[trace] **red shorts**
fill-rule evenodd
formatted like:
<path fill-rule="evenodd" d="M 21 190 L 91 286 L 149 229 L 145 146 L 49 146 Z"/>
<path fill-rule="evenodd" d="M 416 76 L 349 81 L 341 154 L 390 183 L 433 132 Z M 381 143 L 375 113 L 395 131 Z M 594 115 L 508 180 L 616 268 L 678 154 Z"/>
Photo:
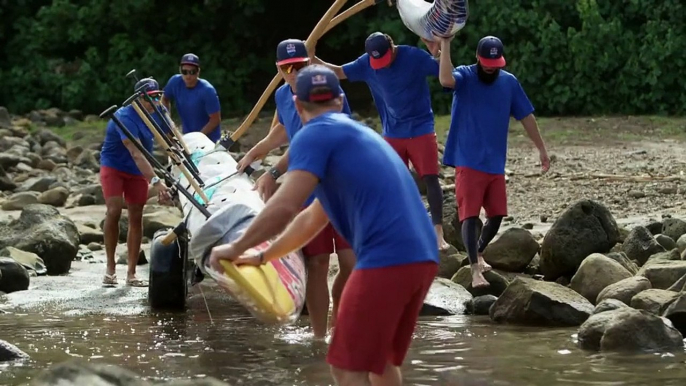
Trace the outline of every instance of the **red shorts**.
<path fill-rule="evenodd" d="M 410 161 L 420 177 L 427 175 L 438 175 L 439 171 L 438 160 L 438 150 L 436 136 L 435 132 L 421 136 L 412 138 L 394 138 L 384 137 L 387 142 L 392 146 L 407 166 Z"/>
<path fill-rule="evenodd" d="M 100 171 L 100 180 L 102 187 L 103 195 L 106 200 L 112 197 L 124 197 L 128 204 L 145 204 L 148 199 L 148 181 L 142 176 L 122 172 L 116 169 L 105 166 L 101 166 Z"/>
<path fill-rule="evenodd" d="M 329 222 L 326 227 L 307 244 L 301 248 L 304 257 L 308 257 L 333 253 L 338 250 L 351 249 L 351 247 L 347 241 L 338 233 L 330 222 Z M 301 211 L 307 208 L 304 206 Z"/>
<path fill-rule="evenodd" d="M 355 372 L 370 372 L 382 375 L 388 362 L 401 367 L 411 343 L 417 320 L 425 298 L 438 271 L 438 265 L 432 261 L 371 269 L 354 269 L 347 281 L 341 297 L 336 326 L 327 355 L 327 361 L 332 367 Z"/>
<path fill-rule="evenodd" d="M 482 207 L 485 209 L 487 217 L 501 216 L 507 216 L 507 205 L 506 184 L 504 174 L 492 174 L 479 171 L 465 167 L 456 167 L 455 188 L 459 219 L 460 222 L 469 217 L 478 217 Z"/>

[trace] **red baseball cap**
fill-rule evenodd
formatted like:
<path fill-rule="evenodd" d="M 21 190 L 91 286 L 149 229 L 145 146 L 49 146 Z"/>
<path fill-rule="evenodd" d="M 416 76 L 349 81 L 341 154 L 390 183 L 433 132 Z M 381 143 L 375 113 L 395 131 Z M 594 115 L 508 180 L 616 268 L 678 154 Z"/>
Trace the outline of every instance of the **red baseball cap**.
<path fill-rule="evenodd" d="M 371 67 L 376 70 L 388 66 L 392 60 L 392 53 L 391 44 L 387 37 L 380 32 L 374 32 L 365 40 L 365 50 L 369 56 Z"/>
<path fill-rule="evenodd" d="M 477 55 L 482 66 L 487 67 L 500 68 L 505 67 L 506 61 L 503 55 L 503 51 L 504 51 L 502 42 L 497 37 L 491 36 L 486 36 L 479 41 L 477 48 Z"/>

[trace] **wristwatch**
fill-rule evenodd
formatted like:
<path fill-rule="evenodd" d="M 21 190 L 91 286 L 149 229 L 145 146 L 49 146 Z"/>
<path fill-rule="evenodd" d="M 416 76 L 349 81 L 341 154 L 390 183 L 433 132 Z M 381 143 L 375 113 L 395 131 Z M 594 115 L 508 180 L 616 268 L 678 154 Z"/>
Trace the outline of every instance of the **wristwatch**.
<path fill-rule="evenodd" d="M 158 176 L 154 176 L 150 181 L 151 186 L 152 185 L 154 185 L 159 182 L 160 182 L 160 178 Z"/>
<path fill-rule="evenodd" d="M 269 174 L 276 180 L 281 176 L 281 174 L 277 168 L 273 167 L 269 170 Z"/>

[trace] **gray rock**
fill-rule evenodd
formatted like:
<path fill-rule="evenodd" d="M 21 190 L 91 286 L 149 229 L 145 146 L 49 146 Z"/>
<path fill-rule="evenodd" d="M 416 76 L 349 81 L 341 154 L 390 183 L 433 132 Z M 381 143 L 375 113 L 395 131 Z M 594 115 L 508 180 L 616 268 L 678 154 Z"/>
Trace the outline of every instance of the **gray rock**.
<path fill-rule="evenodd" d="M 570 326 L 577 326 L 584 322 L 591 314 L 594 308 L 592 304 L 581 295 L 570 289 L 553 282 L 538 281 L 518 276 L 506 289 L 490 309 L 490 317 L 494 322 L 505 323 L 535 325 Z"/>
<path fill-rule="evenodd" d="M 623 308 L 629 307 L 628 305 L 619 300 L 615 299 L 604 299 L 597 304 L 593 312 L 594 315 L 599 313 L 613 310 Z"/>
<path fill-rule="evenodd" d="M 686 292 L 683 292 L 675 299 L 665 311 L 663 316 L 670 320 L 675 328 L 680 331 L 681 335 L 686 334 Z"/>
<path fill-rule="evenodd" d="M 579 268 L 571 280 L 570 284 L 570 288 L 581 294 L 594 305 L 599 294 L 604 288 L 621 280 L 632 277 L 632 274 L 628 271 L 619 263 L 599 253 L 594 253 L 583 260 Z"/>
<path fill-rule="evenodd" d="M 682 277 L 686 274 L 686 261 L 680 260 L 658 259 L 651 259 L 640 269 L 637 275 L 647 277 L 650 281 L 653 288 L 660 289 L 668 289 Z"/>
<path fill-rule="evenodd" d="M 439 277 L 449 279 L 459 270 L 463 262 L 467 257 L 463 254 L 461 254 L 457 251 L 455 247 L 451 246 L 448 250 L 439 252 L 439 269 L 437 275 Z"/>
<path fill-rule="evenodd" d="M 667 236 L 662 234 L 659 234 L 654 236 L 655 240 L 662 246 L 667 250 L 671 250 L 677 248 L 676 242 L 674 240 Z"/>
<path fill-rule="evenodd" d="M 497 301 L 497 297 L 492 295 L 484 295 L 473 298 L 470 304 L 469 310 L 468 310 L 471 314 L 476 315 L 489 315 L 489 311 L 491 306 Z"/>
<path fill-rule="evenodd" d="M 597 296 L 596 303 L 598 304 L 607 299 L 615 299 L 629 306 L 632 298 L 639 293 L 652 287 L 650 281 L 646 278 L 642 276 L 634 276 L 619 281 L 604 288 Z"/>
<path fill-rule="evenodd" d="M 617 243 L 620 236 L 617 224 L 611 213 L 603 204 L 589 200 L 582 200 L 569 207 L 553 224 L 551 228 L 545 235 L 541 249 L 541 270 L 547 280 L 554 280 L 561 276 L 573 275 L 583 260 L 588 256 L 594 253 L 608 253 Z"/>
<path fill-rule="evenodd" d="M 633 351 L 683 350 L 683 336 L 678 330 L 666 323 L 664 319 L 643 310 L 638 310 L 627 307 L 591 315 L 580 327 L 578 334 L 578 344 L 582 349 L 601 351 Z"/>
<path fill-rule="evenodd" d="M 29 355 L 24 352 L 14 345 L 4 340 L 0 340 L 0 363 L 5 362 L 10 362 L 24 360 L 29 358 Z"/>
<path fill-rule="evenodd" d="M 641 226 L 637 226 L 632 229 L 622 245 L 622 250 L 630 260 L 636 260 L 641 266 L 653 255 L 666 250 L 650 233 L 648 229 Z"/>
<path fill-rule="evenodd" d="M 11 222 L 5 226 L 0 226 L 0 247 L 13 246 L 18 249 L 37 254 L 45 263 L 48 274 L 63 274 L 68 272 L 71 267 L 71 263 L 76 256 L 80 242 L 79 234 L 76 225 L 68 218 L 60 214 L 55 207 L 39 204 L 25 206 L 18 219 Z"/>
<path fill-rule="evenodd" d="M 0 272 L 2 272 L 2 279 L 0 279 L 0 292 L 9 293 L 26 290 L 29 288 L 30 280 L 28 272 L 24 266 L 13 259 L 8 257 L 0 257 Z"/>
<path fill-rule="evenodd" d="M 665 218 L 663 221 L 663 227 L 661 233 L 669 237 L 673 240 L 678 240 L 682 235 L 686 234 L 686 221 L 676 218 Z"/>
<path fill-rule="evenodd" d="M 639 268 L 638 265 L 628 258 L 628 256 L 623 252 L 611 252 L 604 255 L 614 260 L 621 264 L 625 268 L 634 275 L 638 272 Z"/>
<path fill-rule="evenodd" d="M 678 297 L 678 293 L 666 290 L 652 288 L 641 292 L 634 296 L 629 304 L 632 308 L 644 310 L 656 315 L 662 315 L 673 301 Z"/>
<path fill-rule="evenodd" d="M 455 283 L 459 284 L 470 292 L 474 296 L 489 295 L 499 296 L 503 293 L 510 283 L 503 275 L 494 270 L 483 273 L 484 278 L 491 284 L 487 287 L 475 288 L 472 287 L 472 275 L 470 266 L 465 266 L 460 268 L 451 279 Z"/>
<path fill-rule="evenodd" d="M 7 200 L 3 202 L 1 208 L 6 211 L 12 211 L 21 210 L 29 205 L 38 203 L 38 199 L 39 193 L 30 191 L 31 192 L 18 192 L 11 195 Z"/>
<path fill-rule="evenodd" d="M 469 304 L 472 300 L 472 295 L 463 287 L 444 278 L 436 278 L 433 282 L 429 291 L 425 299 L 419 315 L 425 316 L 446 315 L 459 315 L 464 314 Z"/>
<path fill-rule="evenodd" d="M 505 231 L 495 240 L 488 245 L 484 251 L 484 260 L 494 268 L 510 272 L 522 272 L 528 265 L 539 251 L 540 246 L 529 231 L 519 228 L 510 228 Z"/>

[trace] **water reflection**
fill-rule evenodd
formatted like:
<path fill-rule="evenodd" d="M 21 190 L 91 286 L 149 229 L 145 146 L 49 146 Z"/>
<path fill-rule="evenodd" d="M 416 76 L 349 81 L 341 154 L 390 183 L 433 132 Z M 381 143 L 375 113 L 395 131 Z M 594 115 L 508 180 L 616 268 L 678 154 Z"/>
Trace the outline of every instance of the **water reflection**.
<path fill-rule="evenodd" d="M 121 365 L 151 380 L 212 376 L 236 385 L 331 385 L 332 381 L 325 360 L 326 344 L 312 341 L 310 332 L 304 323 L 281 329 L 262 326 L 240 307 L 224 299 L 213 299 L 211 319 L 202 302 L 193 302 L 186 314 L 150 314 L 139 316 L 116 315 L 112 316 L 86 315 L 67 317 L 49 313 L 11 314 L 0 315 L 0 336 L 12 342 L 32 356 L 31 362 L 0 368 L 0 385 L 18 385 L 27 382 L 35 369 L 76 357 Z M 486 318 L 456 316 L 422 319 L 407 361 L 405 376 L 407 385 L 584 385 L 683 385 L 686 374 L 686 354 L 602 355 L 580 351 L 574 344 L 575 329 L 564 328 L 550 329 L 494 325 Z"/>

